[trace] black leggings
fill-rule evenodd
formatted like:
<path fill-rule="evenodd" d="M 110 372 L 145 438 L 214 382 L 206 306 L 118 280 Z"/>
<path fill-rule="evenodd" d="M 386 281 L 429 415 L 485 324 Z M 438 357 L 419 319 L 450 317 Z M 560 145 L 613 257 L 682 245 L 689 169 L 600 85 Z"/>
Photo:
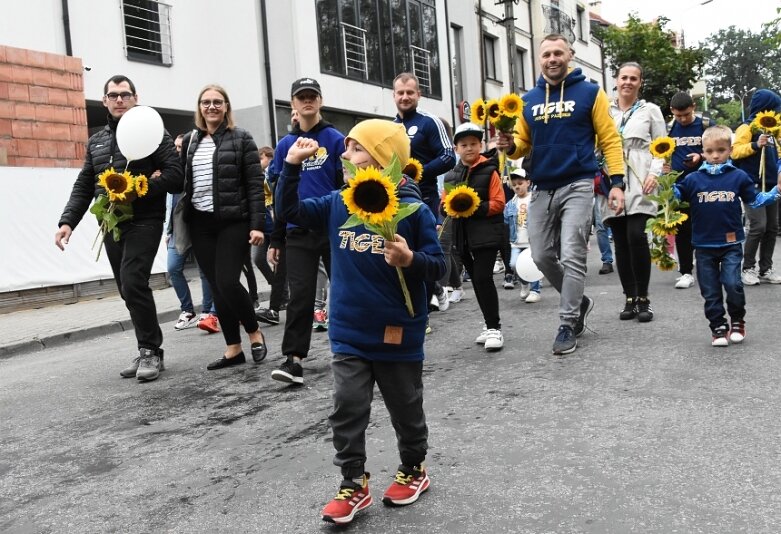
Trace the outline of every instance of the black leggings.
<path fill-rule="evenodd" d="M 693 258 L 694 252 L 692 244 L 692 226 L 690 209 L 680 209 L 681 213 L 688 215 L 688 218 L 678 227 L 678 231 L 675 237 L 676 250 L 679 264 L 679 270 L 681 274 L 692 274 L 693 268 Z"/>
<path fill-rule="evenodd" d="M 241 344 L 240 323 L 248 334 L 258 331 L 258 324 L 249 294 L 240 281 L 243 266 L 249 253 L 249 225 L 248 221 L 228 222 L 218 221 L 211 212 L 203 212 L 193 209 L 190 220 L 192 247 L 196 259 L 211 286 L 223 336 L 227 345 Z"/>
<path fill-rule="evenodd" d="M 647 297 L 651 271 L 651 262 L 650 251 L 645 229 L 646 223 L 650 216 L 645 214 L 633 214 L 635 215 L 622 216 L 611 218 L 606 221 L 610 226 L 613 233 L 615 249 L 615 260 L 620 280 L 625 294 L 628 298 Z"/>
<path fill-rule="evenodd" d="M 497 247 L 472 250 L 464 250 L 461 255 L 463 263 L 472 280 L 473 288 L 487 328 L 492 329 L 501 329 L 499 310 L 498 297 L 493 277 L 493 269 L 499 247 Z"/>

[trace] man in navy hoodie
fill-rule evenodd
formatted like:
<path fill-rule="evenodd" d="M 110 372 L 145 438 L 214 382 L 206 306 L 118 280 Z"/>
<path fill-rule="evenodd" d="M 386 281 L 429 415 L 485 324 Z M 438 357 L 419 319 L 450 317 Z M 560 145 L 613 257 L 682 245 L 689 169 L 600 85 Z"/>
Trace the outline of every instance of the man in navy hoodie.
<path fill-rule="evenodd" d="M 281 349 L 287 359 L 271 375 L 272 379 L 293 384 L 303 385 L 302 359 L 307 357 L 311 342 L 312 316 L 316 296 L 317 274 L 321 258 L 330 280 L 330 254 L 328 234 L 323 230 L 303 228 L 291 223 L 286 224 L 282 217 L 277 217 L 267 257 L 271 265 L 277 264 L 283 243 L 285 248 L 288 281 L 290 294 Z M 312 139 L 318 142 L 318 151 L 302 163 L 299 193 L 302 198 L 319 198 L 341 187 L 343 183 L 343 174 L 340 156 L 344 148 L 344 135 L 321 118 L 322 95 L 319 83 L 311 78 L 301 78 L 293 83 L 291 91 L 291 105 L 298 114 L 298 122 L 291 133 L 281 140 L 276 148 L 274 158 L 269 168 L 269 179 L 274 184 L 281 171 L 289 149 L 299 137 Z"/>
<path fill-rule="evenodd" d="M 542 39 L 539 56 L 542 73 L 535 88 L 525 94 L 523 115 L 516 123 L 515 135 L 500 133 L 496 147 L 506 150 L 512 160 L 526 155 L 531 161 L 531 172 L 534 179 L 528 217 L 529 242 L 534 262 L 560 294 L 560 327 L 553 345 L 553 354 L 570 354 L 577 348 L 576 338 L 584 331 L 587 316 L 593 308 L 594 300 L 584 295 L 587 250 L 593 201 L 593 180 L 599 169 L 594 151 L 596 141 L 605 157 L 611 179 L 609 203 L 617 215 L 623 211 L 624 169 L 621 140 L 610 114 L 608 97 L 597 85 L 587 81 L 579 68 L 570 70 L 569 66 L 573 53 L 568 40 L 560 34 L 551 34 Z"/>

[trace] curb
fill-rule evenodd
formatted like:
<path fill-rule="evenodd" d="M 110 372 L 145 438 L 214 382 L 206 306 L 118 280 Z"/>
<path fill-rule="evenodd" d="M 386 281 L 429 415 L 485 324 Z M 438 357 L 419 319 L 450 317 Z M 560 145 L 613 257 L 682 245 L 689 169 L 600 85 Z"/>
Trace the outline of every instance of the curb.
<path fill-rule="evenodd" d="M 55 348 L 71 342 L 85 341 L 97 337 L 134 330 L 130 318 L 120 321 L 114 321 L 105 324 L 87 327 L 75 331 L 47 336 L 19 342 L 4 346 L 0 346 L 0 359 L 5 359 L 15 356 L 32 352 L 39 352 L 49 348 Z M 158 313 L 158 321 L 162 323 L 171 321 L 177 318 L 181 311 L 177 309 Z"/>

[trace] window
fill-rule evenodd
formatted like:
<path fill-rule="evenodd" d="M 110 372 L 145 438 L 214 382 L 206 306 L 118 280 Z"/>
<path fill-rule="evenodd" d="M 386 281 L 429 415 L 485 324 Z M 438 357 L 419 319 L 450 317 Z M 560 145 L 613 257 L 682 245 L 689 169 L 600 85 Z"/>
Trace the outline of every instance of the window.
<path fill-rule="evenodd" d="M 574 19 L 559 9 L 558 2 L 552 3 L 549 5 L 543 5 L 542 8 L 545 21 L 545 34 L 555 33 L 563 35 L 572 43 L 575 39 L 575 34 L 573 30 L 575 23 Z"/>
<path fill-rule="evenodd" d="M 576 21 L 578 39 L 582 41 L 587 41 L 589 36 L 589 26 L 588 15 L 584 6 L 578 5 L 577 8 L 577 23 Z"/>
<path fill-rule="evenodd" d="M 496 50 L 498 42 L 498 38 L 485 34 L 483 35 L 484 51 L 484 67 L 485 71 L 484 74 L 485 78 L 498 81 L 499 80 L 497 71 Z"/>
<path fill-rule="evenodd" d="M 389 87 L 397 74 L 406 71 L 415 73 L 419 78 L 421 92 L 427 96 L 441 97 L 440 61 L 439 57 L 435 0 L 316 0 L 321 71 L 363 80 Z"/>
<path fill-rule="evenodd" d="M 526 64 L 527 52 L 522 48 L 516 47 L 514 71 L 515 78 L 514 80 L 513 92 L 524 91 L 527 89 L 525 78 L 526 70 Z"/>
<path fill-rule="evenodd" d="M 456 102 L 461 102 L 464 98 L 464 90 L 463 73 L 462 68 L 464 39 L 463 34 L 463 28 L 453 24 L 451 26 L 452 32 L 453 56 L 451 59 L 452 75 L 455 99 Z"/>
<path fill-rule="evenodd" d="M 153 63 L 168 66 L 172 65 L 172 43 L 170 14 L 172 6 L 153 0 L 121 0 L 126 57 L 131 60 Z"/>

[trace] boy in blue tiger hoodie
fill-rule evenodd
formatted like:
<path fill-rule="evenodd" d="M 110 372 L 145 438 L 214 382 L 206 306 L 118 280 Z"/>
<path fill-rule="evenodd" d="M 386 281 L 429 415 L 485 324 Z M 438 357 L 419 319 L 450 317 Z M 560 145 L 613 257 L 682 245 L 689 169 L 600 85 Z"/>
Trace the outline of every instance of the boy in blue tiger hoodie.
<path fill-rule="evenodd" d="M 703 155 L 706 161 L 696 172 L 691 173 L 673 186 L 676 198 L 689 202 L 692 220 L 692 244 L 695 250 L 697 276 L 701 293 L 705 301 L 705 314 L 712 332 L 712 346 L 723 347 L 744 341 L 746 334 L 745 311 L 745 294 L 741 279 L 742 245 L 745 238 L 742 220 L 741 199 L 749 207 L 754 209 L 773 204 L 778 200 L 781 181 L 769 191 L 758 193 L 753 180 L 747 173 L 733 166 L 730 157 L 732 151 L 730 129 L 724 126 L 714 126 L 705 130 L 702 136 Z M 727 311 L 730 317 L 731 325 L 726 321 L 722 286 L 726 295 Z"/>
<path fill-rule="evenodd" d="M 396 431 L 401 462 L 393 482 L 382 497 L 386 505 L 411 505 L 429 487 L 430 481 L 423 463 L 426 457 L 428 432 L 423 407 L 422 365 L 427 313 L 425 282 L 440 279 L 445 271 L 445 259 L 437 237 L 434 215 L 422 201 L 420 191 L 413 181 L 403 178 L 396 191 L 401 202 L 420 204 L 418 209 L 399 223 L 395 242 L 388 242 L 360 226 L 342 229 L 349 215 L 339 190 L 318 198 L 300 198 L 299 189 L 300 164 L 319 149 L 316 140 L 300 138 L 288 150 L 276 195 L 277 210 L 288 220 L 306 228 L 322 231 L 329 234 L 332 266 L 329 337 L 333 354 L 334 408 L 329 418 L 336 452 L 334 464 L 340 467 L 343 477 L 337 495 L 321 512 L 323 520 L 339 524 L 350 523 L 357 512 L 372 504 L 366 470 L 365 432 L 368 425 L 374 385 L 378 386 Z M 370 119 L 357 124 L 346 137 L 343 158 L 359 168 L 388 166 L 394 154 L 404 163 L 410 158 L 410 143 L 403 126 L 386 120 Z M 410 317 L 405 306 L 396 268 L 402 267 L 416 316 Z"/>

